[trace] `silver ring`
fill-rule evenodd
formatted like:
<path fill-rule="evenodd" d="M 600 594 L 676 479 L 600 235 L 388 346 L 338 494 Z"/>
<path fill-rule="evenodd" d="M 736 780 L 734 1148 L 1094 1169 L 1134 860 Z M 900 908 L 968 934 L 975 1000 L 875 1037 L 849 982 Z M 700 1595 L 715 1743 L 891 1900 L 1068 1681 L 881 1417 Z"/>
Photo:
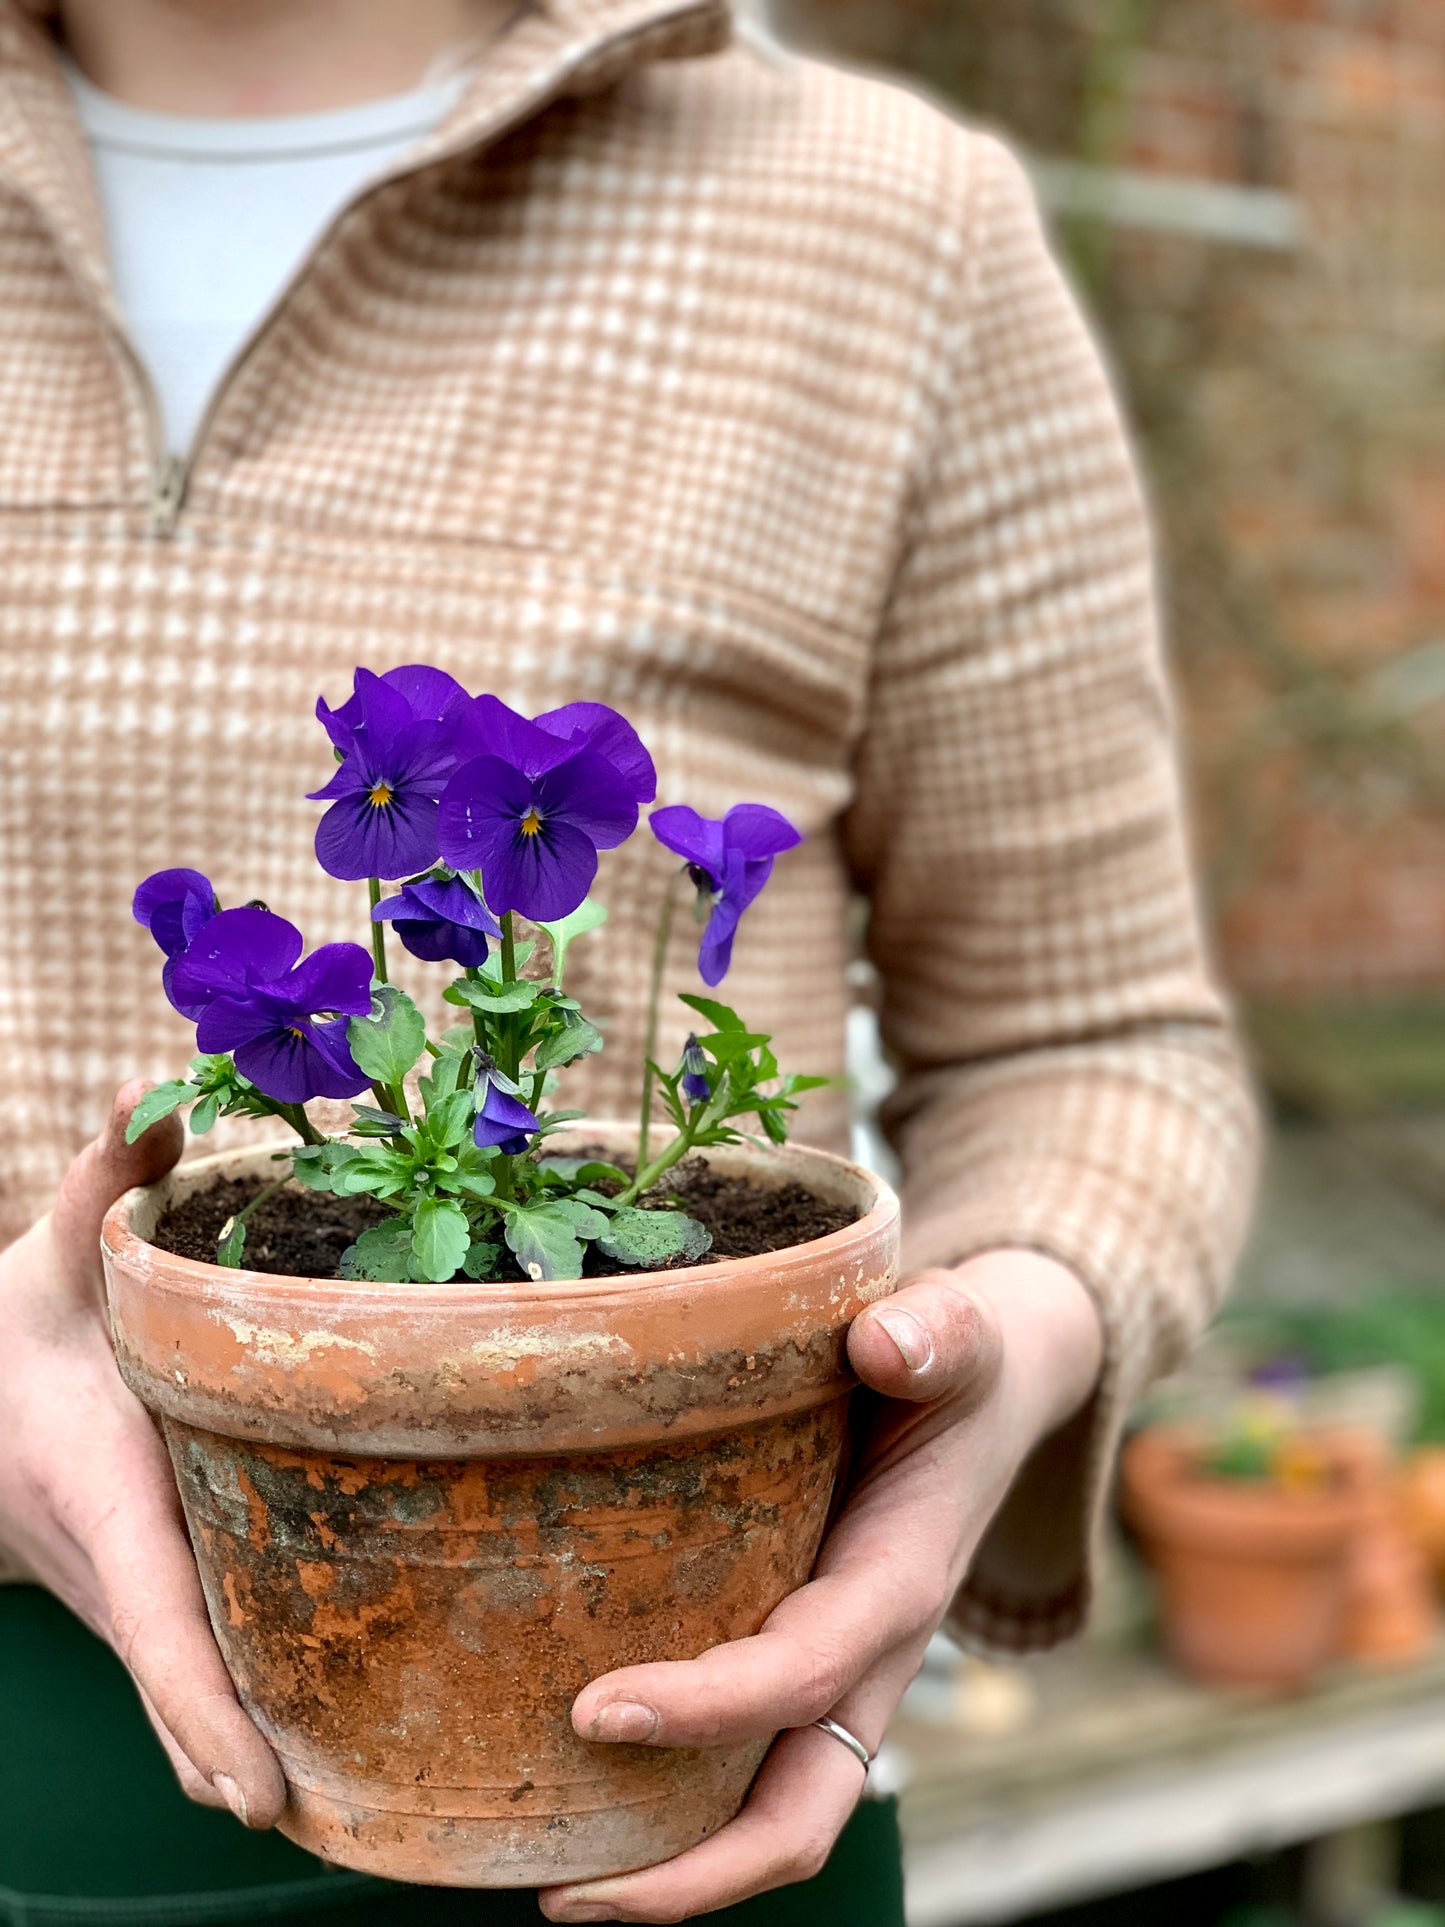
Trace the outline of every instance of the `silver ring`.
<path fill-rule="evenodd" d="M 866 1747 L 853 1733 L 832 1718 L 824 1717 L 811 1723 L 840 1742 L 855 1756 L 866 1772 L 872 1767 L 873 1759 Z"/>

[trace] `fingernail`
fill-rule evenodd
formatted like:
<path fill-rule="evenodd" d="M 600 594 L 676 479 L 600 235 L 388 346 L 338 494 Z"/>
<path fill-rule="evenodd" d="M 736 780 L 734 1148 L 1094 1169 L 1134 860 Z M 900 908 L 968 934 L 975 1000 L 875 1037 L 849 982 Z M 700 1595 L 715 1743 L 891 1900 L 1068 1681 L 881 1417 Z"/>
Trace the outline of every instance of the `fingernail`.
<path fill-rule="evenodd" d="M 600 1710 L 591 1723 L 590 1735 L 594 1740 L 610 1742 L 642 1742 L 651 1738 L 658 1728 L 658 1716 L 652 1708 L 639 1703 L 625 1701 L 612 1703 Z M 607 1918 L 606 1914 L 579 1916 L 575 1918 Z"/>
<path fill-rule="evenodd" d="M 218 1773 L 212 1776 L 212 1786 L 222 1797 L 233 1814 L 243 1825 L 249 1826 L 249 1812 L 247 1800 L 240 1786 L 229 1775 Z"/>
<path fill-rule="evenodd" d="M 554 1897 L 552 1919 L 569 1922 L 590 1922 L 627 1919 L 627 1915 L 619 1911 L 619 1904 L 597 1890 L 605 1884 L 598 1881 L 590 1892 L 577 1894 L 575 1898 L 562 1895 Z"/>
<path fill-rule="evenodd" d="M 933 1340 L 926 1327 L 910 1313 L 898 1308 L 876 1312 L 875 1316 L 893 1342 L 909 1370 L 917 1373 L 927 1368 L 934 1356 Z"/>

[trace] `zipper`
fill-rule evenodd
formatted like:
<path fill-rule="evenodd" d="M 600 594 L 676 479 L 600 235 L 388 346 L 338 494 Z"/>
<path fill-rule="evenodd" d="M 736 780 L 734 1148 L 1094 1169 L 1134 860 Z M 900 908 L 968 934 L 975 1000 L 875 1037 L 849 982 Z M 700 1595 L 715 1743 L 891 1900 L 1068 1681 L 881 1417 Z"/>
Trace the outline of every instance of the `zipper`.
<path fill-rule="evenodd" d="M 190 472 L 187 460 L 172 453 L 166 453 L 156 464 L 153 471 L 150 516 L 150 531 L 156 538 L 165 539 L 172 535 L 184 500 Z"/>

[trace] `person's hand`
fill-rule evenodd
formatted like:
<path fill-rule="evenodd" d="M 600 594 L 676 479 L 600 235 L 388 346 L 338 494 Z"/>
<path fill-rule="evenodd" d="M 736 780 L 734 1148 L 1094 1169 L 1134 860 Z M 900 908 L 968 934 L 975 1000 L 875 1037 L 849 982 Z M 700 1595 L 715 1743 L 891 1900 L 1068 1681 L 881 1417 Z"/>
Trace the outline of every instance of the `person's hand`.
<path fill-rule="evenodd" d="M 874 1394 L 848 1497 L 823 1547 L 811 1581 L 779 1606 L 756 1637 L 717 1646 L 695 1661 L 635 1666 L 594 1680 L 574 1701 L 573 1725 L 582 1738 L 674 1746 L 713 1746 L 779 1734 L 739 1816 L 704 1843 L 666 1863 L 636 1873 L 543 1891 L 542 1914 L 554 1921 L 678 1922 L 819 1872 L 863 1790 L 863 1766 L 843 1745 L 811 1724 L 829 1714 L 875 1751 L 993 1516 L 1031 1452 L 1087 1403 L 1102 1367 L 1103 1336 L 1095 1305 L 1080 1282 L 1065 1267 L 1031 1252 L 1003 1250 L 951 1270 L 926 1272 L 857 1319 L 849 1335 L 849 1360 Z"/>
<path fill-rule="evenodd" d="M 167 1453 L 153 1423 L 118 1375 L 107 1331 L 99 1250 L 102 1216 L 125 1189 L 159 1178 L 179 1157 L 183 1132 L 175 1117 L 153 1127 L 132 1146 L 124 1144 L 125 1123 L 146 1086 L 137 1082 L 122 1088 L 104 1133 L 71 1164 L 52 1211 L 0 1256 L 0 1562 L 8 1577 L 29 1577 L 50 1589 L 113 1648 L 128 1667 L 186 1794 L 205 1805 L 229 1808 L 252 1828 L 275 1825 L 285 1802 L 284 1782 L 275 1756 L 239 1705 L 211 1631 Z"/>

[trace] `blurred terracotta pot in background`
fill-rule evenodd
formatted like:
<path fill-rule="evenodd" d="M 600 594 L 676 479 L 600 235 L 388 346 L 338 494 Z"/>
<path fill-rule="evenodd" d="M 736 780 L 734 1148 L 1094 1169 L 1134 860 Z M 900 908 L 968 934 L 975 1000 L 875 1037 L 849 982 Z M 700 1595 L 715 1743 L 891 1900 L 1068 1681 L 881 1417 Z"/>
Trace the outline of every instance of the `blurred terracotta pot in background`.
<path fill-rule="evenodd" d="M 329 1860 L 407 1881 L 462 1886 L 533 1886 L 617 1872 L 670 1857 L 708 1836 L 736 1813 L 767 1742 L 692 1751 L 592 1744 L 572 1732 L 570 1703 L 589 1679 L 634 1662 L 683 1659 L 752 1632 L 811 1572 L 840 1466 L 852 1380 L 844 1354 L 848 1323 L 896 1282 L 899 1208 L 890 1190 L 863 1170 L 817 1152 L 709 1151 L 713 1165 L 768 1187 L 791 1179 L 860 1213 L 850 1227 L 789 1250 L 684 1270 L 552 1283 L 387 1284 L 258 1275 L 173 1257 L 147 1241 L 169 1201 L 224 1176 L 271 1171 L 264 1149 L 183 1166 L 155 1188 L 130 1193 L 107 1216 L 103 1244 L 114 1339 L 122 1375 L 163 1424 L 218 1641 L 242 1700 L 279 1754 L 290 1788 L 283 1832 Z"/>
<path fill-rule="evenodd" d="M 1122 1462 L 1122 1497 L 1125 1516 L 1137 1532 L 1159 1583 L 1165 1640 L 1172 1657 L 1192 1675 L 1209 1682 L 1299 1691 L 1340 1651 L 1347 1624 L 1352 1547 L 1366 1513 L 1357 1461 L 1321 1442 L 1333 1475 L 1318 1491 L 1214 1475 L 1201 1468 L 1205 1436 L 1199 1427 L 1158 1426 L 1130 1440 Z"/>

